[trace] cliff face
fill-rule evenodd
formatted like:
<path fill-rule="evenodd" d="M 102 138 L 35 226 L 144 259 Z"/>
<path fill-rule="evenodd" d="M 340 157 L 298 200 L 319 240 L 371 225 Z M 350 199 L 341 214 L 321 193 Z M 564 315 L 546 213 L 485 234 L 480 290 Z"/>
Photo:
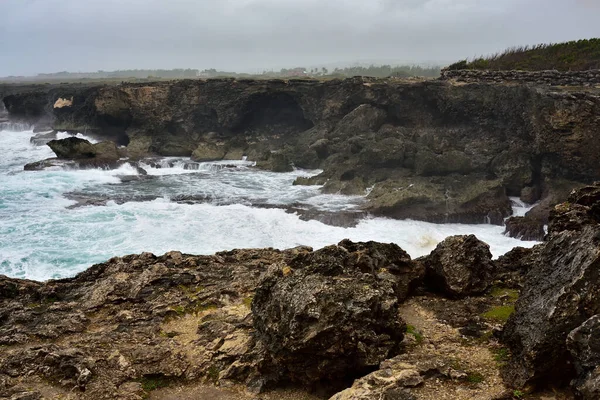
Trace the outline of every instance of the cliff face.
<path fill-rule="evenodd" d="M 285 170 L 291 164 L 303 168 L 323 168 L 321 176 L 300 184 L 325 184 L 324 191 L 360 194 L 370 189 L 369 210 L 377 214 L 437 221 L 482 222 L 486 219 L 499 224 L 511 211 L 506 195 L 522 196 L 524 200 L 536 201 L 557 181 L 590 182 L 600 177 L 600 140 L 600 97 L 594 88 L 565 89 L 524 85 L 482 83 L 462 84 L 440 81 L 403 81 L 354 78 L 341 81 L 310 81 L 194 80 L 110 86 L 61 86 L 24 90 L 3 88 L 5 106 L 13 119 L 23 118 L 50 121 L 54 129 L 86 131 L 128 146 L 129 156 L 133 159 L 153 154 L 169 156 L 191 156 L 198 161 L 239 158 L 244 154 L 266 168 Z"/>

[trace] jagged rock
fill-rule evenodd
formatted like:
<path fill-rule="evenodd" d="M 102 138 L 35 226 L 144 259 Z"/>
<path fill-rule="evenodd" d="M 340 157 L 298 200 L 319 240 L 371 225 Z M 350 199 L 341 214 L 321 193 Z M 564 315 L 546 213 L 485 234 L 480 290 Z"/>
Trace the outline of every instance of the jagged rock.
<path fill-rule="evenodd" d="M 287 266 L 271 269 L 258 286 L 252 305 L 256 334 L 270 358 L 268 369 L 276 372 L 284 379 L 309 385 L 324 381 L 334 385 L 352 376 L 356 376 L 369 370 L 399 351 L 398 346 L 403 337 L 404 324 L 397 315 L 399 299 L 398 295 L 405 295 L 408 288 L 422 277 L 422 269 L 411 261 L 409 256 L 396 245 L 385 245 L 374 243 L 355 243 L 344 241 L 337 246 L 330 246 L 313 253 L 300 254 Z"/>
<path fill-rule="evenodd" d="M 483 293 L 493 281 L 495 274 L 495 266 L 492 261 L 492 255 L 487 244 L 478 240 L 474 235 L 453 236 L 446 239 L 437 246 L 430 255 L 418 259 L 426 266 L 426 283 L 433 288 L 440 291 L 449 296 L 465 296 Z"/>
<path fill-rule="evenodd" d="M 600 262 L 600 216 L 597 212 L 600 202 L 600 187 L 595 186 L 582 189 L 571 196 L 569 202 L 556 207 L 551 216 L 549 237 L 546 243 L 539 247 L 539 254 L 527 276 L 513 315 L 509 319 L 504 329 L 503 340 L 512 351 L 513 357 L 503 372 L 506 381 L 518 388 L 528 384 L 550 382 L 557 383 L 573 377 L 574 371 L 565 342 L 569 333 L 589 318 L 600 312 L 600 277 L 598 273 Z"/>
<path fill-rule="evenodd" d="M 567 346 L 574 360 L 575 366 L 577 370 L 578 377 L 573 383 L 576 388 L 586 400 L 596 399 L 600 398 L 600 315 L 595 315 L 580 326 L 569 333 L 567 340 Z"/>
<path fill-rule="evenodd" d="M 507 234 L 511 237 L 520 239 L 526 241 L 542 241 L 545 235 L 544 226 L 543 222 L 533 218 L 525 216 L 527 217 L 514 217 L 508 218 L 505 222 L 505 230 L 504 234 Z"/>
<path fill-rule="evenodd" d="M 585 226 L 597 224 L 600 219 L 600 185 L 595 185 L 586 187 L 573 191 L 566 202 L 558 205 L 551 211 L 550 215 L 551 219 L 548 227 L 549 233 L 559 233 L 563 231 L 575 231 L 580 229 Z"/>
<path fill-rule="evenodd" d="M 367 400 L 376 399 L 399 400 L 412 400 L 417 398 L 410 389 L 426 384 L 426 380 L 432 378 L 442 378 L 450 380 L 465 380 L 468 374 L 463 371 L 457 370 L 452 366 L 450 361 L 434 357 L 426 357 L 410 354 L 403 354 L 382 362 L 378 370 L 354 381 L 351 387 L 332 396 L 329 400 Z"/>

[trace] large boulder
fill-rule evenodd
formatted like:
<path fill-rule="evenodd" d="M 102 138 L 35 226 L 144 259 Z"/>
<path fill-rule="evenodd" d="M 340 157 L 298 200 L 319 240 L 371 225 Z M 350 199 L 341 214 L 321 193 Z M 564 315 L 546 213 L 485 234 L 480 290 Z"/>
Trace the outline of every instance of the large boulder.
<path fill-rule="evenodd" d="M 308 385 L 326 381 L 331 387 L 342 381 L 367 373 L 384 360 L 397 354 L 406 327 L 398 315 L 399 296 L 406 296 L 411 287 L 420 281 L 423 275 L 422 266 L 412 262 L 407 254 L 397 246 L 372 243 L 355 243 L 344 241 L 336 246 L 330 246 L 312 253 L 300 254 L 286 266 L 271 268 L 257 288 L 252 304 L 252 309 L 257 339 L 264 346 L 268 361 L 262 371 L 276 371 L 280 379 Z"/>
<path fill-rule="evenodd" d="M 548 241 L 538 248 L 539 254 L 527 276 L 513 315 L 509 319 L 504 329 L 503 340 L 512 352 L 513 357 L 503 372 L 505 379 L 517 388 L 530 384 L 556 383 L 567 380 L 574 376 L 574 371 L 565 342 L 570 332 L 591 317 L 600 312 L 600 213 L 600 186 L 583 188 L 569 197 L 569 202 L 556 207 L 551 216 Z"/>
<path fill-rule="evenodd" d="M 595 315 L 570 333 L 567 338 L 567 346 L 574 360 L 578 375 L 578 379 L 573 382 L 576 388 L 585 400 L 594 400 L 600 398 L 600 315 Z"/>
<path fill-rule="evenodd" d="M 495 268 L 489 246 L 472 235 L 453 236 L 446 239 L 437 246 L 430 255 L 418 259 L 426 266 L 426 283 L 431 287 L 451 297 L 459 297 L 483 293 L 493 281 L 495 273 Z"/>
<path fill-rule="evenodd" d="M 82 139 L 75 137 L 71 137 L 59 140 L 51 140 L 46 144 L 49 146 L 59 159 L 81 159 L 94 157 L 96 154 L 94 147 L 88 140 Z"/>
<path fill-rule="evenodd" d="M 58 140 L 50 140 L 47 144 L 54 152 L 58 159 L 76 161 L 82 167 L 99 167 L 106 166 L 115 167 L 121 157 L 118 149 L 115 143 L 111 141 L 104 141 L 99 143 L 93 144 L 87 140 L 74 137 Z"/>

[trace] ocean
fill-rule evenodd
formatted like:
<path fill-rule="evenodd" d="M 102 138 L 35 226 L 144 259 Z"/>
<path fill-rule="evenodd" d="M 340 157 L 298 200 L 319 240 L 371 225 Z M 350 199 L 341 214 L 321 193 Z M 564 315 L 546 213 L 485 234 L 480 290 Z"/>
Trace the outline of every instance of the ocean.
<path fill-rule="evenodd" d="M 537 242 L 523 242 L 503 235 L 503 227 L 490 225 L 436 224 L 407 220 L 396 220 L 366 216 L 359 212 L 364 196 L 323 195 L 317 186 L 292 186 L 296 177 L 316 175 L 321 171 L 296 170 L 289 173 L 273 173 L 254 169 L 252 162 L 245 160 L 196 164 L 185 158 L 166 158 L 149 161 L 140 165 L 149 175 L 144 175 L 129 163 L 116 170 L 89 169 L 79 170 L 56 167 L 42 171 L 23 171 L 24 164 L 55 156 L 48 146 L 31 144 L 30 138 L 36 134 L 26 125 L 1 123 L 0 131 L 0 273 L 11 277 L 43 280 L 70 277 L 97 263 L 119 256 L 147 251 L 160 254 L 173 250 L 194 254 L 208 254 L 236 248 L 257 248 L 270 247 L 282 249 L 305 245 L 317 248 L 336 243 L 345 238 L 357 241 L 395 242 L 414 258 L 427 254 L 442 240 L 450 235 L 473 234 L 490 245 L 495 258 L 517 246 L 530 247 Z M 332 226 L 313 219 L 306 220 L 306 215 L 336 216 L 340 214 L 360 217 L 356 226 Z M 530 207 L 514 199 L 515 214 L 524 214 Z M 66 133 L 59 133 L 57 137 L 68 137 Z"/>

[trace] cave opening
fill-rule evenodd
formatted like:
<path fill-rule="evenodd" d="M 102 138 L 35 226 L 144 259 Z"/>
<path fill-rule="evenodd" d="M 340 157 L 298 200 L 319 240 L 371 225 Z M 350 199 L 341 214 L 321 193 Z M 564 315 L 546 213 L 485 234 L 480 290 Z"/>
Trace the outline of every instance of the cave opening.
<path fill-rule="evenodd" d="M 233 131 L 237 133 L 243 132 L 248 134 L 267 135 L 285 135 L 296 134 L 308 130 L 315 125 L 305 117 L 303 110 L 294 97 L 285 93 L 267 93 L 255 96 L 248 102 L 240 120 L 236 125 Z"/>

